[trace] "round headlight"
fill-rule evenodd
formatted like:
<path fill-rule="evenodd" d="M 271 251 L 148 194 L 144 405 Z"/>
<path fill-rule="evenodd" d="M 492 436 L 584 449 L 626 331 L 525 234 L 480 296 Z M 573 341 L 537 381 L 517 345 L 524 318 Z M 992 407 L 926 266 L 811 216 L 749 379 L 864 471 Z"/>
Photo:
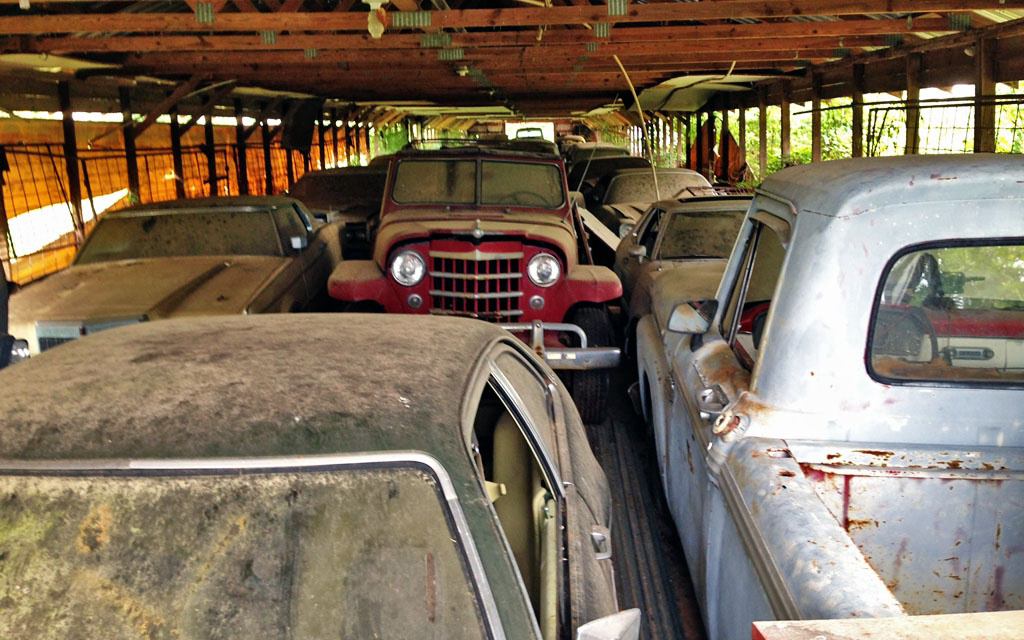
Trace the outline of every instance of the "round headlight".
<path fill-rule="evenodd" d="M 395 281 L 404 286 L 413 286 L 422 281 L 426 273 L 426 264 L 422 256 L 417 252 L 413 250 L 404 250 L 395 255 L 392 260 L 390 268 L 390 272 Z"/>
<path fill-rule="evenodd" d="M 544 253 L 535 255 L 529 262 L 527 270 L 530 280 L 536 285 L 544 287 L 550 286 L 556 282 L 560 275 L 560 263 L 554 256 Z"/>

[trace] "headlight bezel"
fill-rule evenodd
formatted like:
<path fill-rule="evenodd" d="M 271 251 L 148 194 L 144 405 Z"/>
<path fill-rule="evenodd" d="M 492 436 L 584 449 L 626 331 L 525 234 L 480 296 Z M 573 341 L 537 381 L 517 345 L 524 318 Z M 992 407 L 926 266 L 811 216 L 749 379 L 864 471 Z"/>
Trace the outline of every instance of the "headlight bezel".
<path fill-rule="evenodd" d="M 553 286 L 560 280 L 562 272 L 562 266 L 557 257 L 550 253 L 542 252 L 531 257 L 527 265 L 527 274 L 530 281 L 536 286 L 545 288 Z M 544 266 L 549 267 L 549 275 L 545 278 L 540 275 L 540 269 Z"/>
<path fill-rule="evenodd" d="M 413 287 L 421 283 L 427 275 L 427 264 L 425 259 L 421 253 L 414 249 L 408 248 L 396 252 L 391 258 L 388 271 L 391 277 L 397 284 L 407 287 Z M 403 267 L 418 262 L 418 266 L 413 270 L 411 274 L 407 274 Z"/>

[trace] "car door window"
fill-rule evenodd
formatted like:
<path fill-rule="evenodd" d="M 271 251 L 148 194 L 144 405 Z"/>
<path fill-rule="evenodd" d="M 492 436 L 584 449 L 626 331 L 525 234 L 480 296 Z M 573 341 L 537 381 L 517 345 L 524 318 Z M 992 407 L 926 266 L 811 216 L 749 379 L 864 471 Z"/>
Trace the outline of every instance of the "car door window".
<path fill-rule="evenodd" d="M 517 565 L 543 637 L 554 638 L 558 631 L 559 595 L 562 591 L 560 576 L 564 496 L 551 452 L 554 444 L 552 401 L 543 375 L 511 349 L 504 349 L 494 357 L 491 377 L 480 401 L 474 421 L 472 444 L 474 459 L 483 478 L 496 515 Z"/>
<path fill-rule="evenodd" d="M 660 209 L 654 209 L 649 217 L 649 221 L 645 228 L 642 229 L 638 237 L 638 243 L 646 248 L 646 254 L 653 259 L 653 253 L 665 212 Z"/>
<path fill-rule="evenodd" d="M 753 228 L 747 239 L 743 252 L 741 267 L 732 284 L 720 328 L 723 335 L 745 368 L 752 369 L 756 362 L 766 318 L 776 283 L 781 272 L 785 251 L 783 242 L 789 231 L 788 223 L 767 213 L 753 215 Z"/>

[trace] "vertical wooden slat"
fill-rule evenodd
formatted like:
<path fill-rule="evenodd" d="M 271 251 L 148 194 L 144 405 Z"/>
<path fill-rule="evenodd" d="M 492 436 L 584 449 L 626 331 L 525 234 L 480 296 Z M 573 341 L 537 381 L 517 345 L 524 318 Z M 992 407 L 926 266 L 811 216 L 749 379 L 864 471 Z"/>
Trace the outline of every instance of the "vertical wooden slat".
<path fill-rule="evenodd" d="M 337 113 L 337 109 L 331 109 L 330 113 L 333 150 L 333 159 L 332 166 L 337 167 L 339 164 L 339 157 L 338 130 L 337 121 L 338 117 Z"/>
<path fill-rule="evenodd" d="M 695 142 L 696 146 L 695 161 L 695 167 L 692 168 L 707 177 L 707 174 L 705 166 L 704 153 L 705 144 L 703 142 L 703 136 L 702 111 L 695 112 L 696 120 L 695 124 L 696 130 L 696 137 Z"/>
<path fill-rule="evenodd" d="M 59 103 L 62 114 L 63 146 L 68 183 L 71 213 L 76 234 L 80 242 L 84 237 L 84 225 L 82 207 L 82 188 L 80 179 L 77 149 L 77 142 L 71 102 L 69 82 L 61 80 L 58 84 L 58 93 Z"/>
<path fill-rule="evenodd" d="M 214 196 L 219 195 L 214 131 L 212 120 L 212 108 L 207 112 L 204 116 L 204 138 L 209 184 L 209 195 Z M 206 96 L 203 100 L 204 105 L 208 105 L 210 98 Z"/>
<path fill-rule="evenodd" d="M 322 170 L 326 168 L 325 158 L 326 154 L 325 129 L 324 116 L 322 109 L 317 119 L 318 144 L 319 150 L 319 163 L 318 168 Z"/>
<path fill-rule="evenodd" d="M 237 177 L 240 195 L 249 195 L 249 184 L 247 168 L 247 153 L 246 144 L 247 138 L 243 121 L 243 108 L 241 99 L 234 99 L 234 109 L 236 121 L 236 159 Z"/>
<path fill-rule="evenodd" d="M 822 90 L 822 78 L 820 73 L 811 73 L 812 100 L 812 151 L 811 158 L 812 162 L 820 162 L 822 159 L 822 112 L 821 114 L 822 102 L 821 98 Z"/>
<path fill-rule="evenodd" d="M 979 38 L 975 50 L 976 72 L 975 82 L 974 129 L 974 138 L 973 149 L 975 153 L 995 152 L 996 148 L 995 128 L 996 122 L 996 107 L 991 98 L 995 93 L 995 83 L 993 79 L 994 67 L 996 56 L 996 43 L 984 38 Z"/>
<path fill-rule="evenodd" d="M 175 193 L 177 198 L 186 198 L 185 189 L 180 126 L 178 122 L 178 111 L 176 106 L 172 106 L 169 110 L 170 122 L 170 132 L 172 155 L 174 173 Z"/>
<path fill-rule="evenodd" d="M 137 151 L 135 141 L 135 128 L 132 116 L 130 88 L 126 86 L 118 87 L 120 106 L 123 118 L 122 136 L 125 153 L 128 187 L 129 192 L 128 197 L 132 204 L 140 202 L 140 181 Z"/>
<path fill-rule="evenodd" d="M 685 131 L 685 167 L 692 169 L 690 158 L 691 151 L 692 119 L 691 115 L 688 113 L 684 115 Z"/>
<path fill-rule="evenodd" d="M 261 128 L 262 142 L 262 146 L 264 162 L 265 194 L 270 195 L 274 194 L 273 174 L 271 150 L 270 146 L 271 142 L 270 137 L 270 132 L 265 113 L 265 106 L 260 110 L 263 111 L 260 124 Z"/>
<path fill-rule="evenodd" d="M 767 118 L 768 87 L 762 84 L 758 89 L 759 129 L 759 178 L 762 180 L 766 178 L 768 174 L 768 167 L 767 163 L 768 153 Z"/>
<path fill-rule="evenodd" d="M 730 173 L 729 169 L 731 158 L 731 151 L 729 141 L 731 135 L 729 121 L 730 97 L 728 93 L 723 94 L 722 119 L 722 123 L 721 132 L 719 136 L 719 144 L 721 160 L 722 174 L 720 178 L 723 182 L 730 183 Z M 714 171 L 714 163 L 711 170 Z"/>
<path fill-rule="evenodd" d="M 906 117 L 906 131 L 905 154 L 910 155 L 917 154 L 919 150 L 920 136 L 919 132 L 920 118 L 920 79 L 922 63 L 922 56 L 918 53 L 910 53 L 906 59 L 906 102 L 907 106 Z"/>
<path fill-rule="evenodd" d="M 865 68 L 864 63 L 855 63 L 853 67 L 852 107 L 852 133 L 851 156 L 856 158 L 864 156 L 864 104 Z"/>
<path fill-rule="evenodd" d="M 791 163 L 791 127 L 790 122 L 791 100 L 791 87 L 789 82 L 782 82 L 781 87 L 782 93 L 780 105 L 780 151 L 784 167 Z"/>

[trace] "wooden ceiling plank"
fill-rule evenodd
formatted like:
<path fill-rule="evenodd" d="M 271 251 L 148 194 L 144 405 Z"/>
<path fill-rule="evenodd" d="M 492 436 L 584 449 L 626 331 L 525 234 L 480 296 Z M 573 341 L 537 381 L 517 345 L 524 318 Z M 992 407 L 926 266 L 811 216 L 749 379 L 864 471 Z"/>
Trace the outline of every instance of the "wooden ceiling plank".
<path fill-rule="evenodd" d="M 630 4 L 626 15 L 609 18 L 605 6 L 536 7 L 431 11 L 431 28 L 499 27 L 512 25 L 529 26 L 607 22 L 622 24 L 633 22 L 696 21 L 741 17 L 754 18 L 801 16 L 825 16 L 936 11 L 947 12 L 1024 8 L 1024 0 L 872 0 L 790 0 L 775 2 L 756 2 L 752 0 L 730 0 L 726 2 L 681 2 L 650 4 Z M 0 17 L 0 35 L 35 35 L 76 32 L 110 33 L 115 32 L 131 33 L 136 32 L 184 33 L 209 31 L 212 25 L 196 23 L 192 14 L 157 14 L 124 13 L 106 14 L 84 13 L 54 16 L 20 15 Z M 317 12 L 290 13 L 226 13 L 217 15 L 216 30 L 226 32 L 265 30 L 292 31 L 359 31 L 365 28 L 365 15 L 361 12 Z M 278 10 L 281 5 L 275 0 L 263 0 Z"/>
<path fill-rule="evenodd" d="M 142 122 L 134 126 L 134 132 L 136 137 L 140 136 L 142 133 L 155 123 L 158 117 L 167 113 L 176 104 L 182 99 L 193 92 L 204 79 L 203 75 L 195 74 L 186 81 L 178 85 L 167 98 L 154 107 L 145 117 Z"/>

